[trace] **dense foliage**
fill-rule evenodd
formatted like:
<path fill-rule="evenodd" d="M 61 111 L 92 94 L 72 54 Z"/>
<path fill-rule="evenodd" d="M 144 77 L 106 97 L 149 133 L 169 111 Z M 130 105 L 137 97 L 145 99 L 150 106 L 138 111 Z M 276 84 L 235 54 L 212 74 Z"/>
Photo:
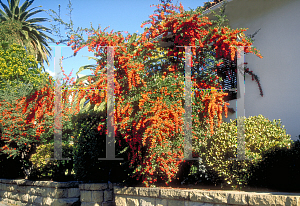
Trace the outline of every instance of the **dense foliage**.
<path fill-rule="evenodd" d="M 42 69 L 38 67 L 37 61 L 35 60 L 34 56 L 30 55 L 26 52 L 25 48 L 17 44 L 11 44 L 7 47 L 0 47 L 0 89 L 5 89 L 8 84 L 14 87 L 18 86 L 19 88 L 23 86 L 23 84 L 30 84 L 35 88 L 39 85 L 43 84 L 47 81 L 49 74 L 47 73 L 42 73 Z"/>
<path fill-rule="evenodd" d="M 218 20 L 212 22 L 206 17 L 201 15 L 201 10 L 184 11 L 182 6 L 176 8 L 172 5 L 167 4 L 156 6 L 163 9 L 159 13 L 150 16 L 151 20 L 141 25 L 150 24 L 141 35 L 128 35 L 125 39 L 120 32 L 113 32 L 108 33 L 99 29 L 86 29 L 89 35 L 88 41 L 84 41 L 80 35 L 73 33 L 69 44 L 74 50 L 74 55 L 85 46 L 91 51 L 97 59 L 97 66 L 85 68 L 94 70 L 94 75 L 87 78 L 90 83 L 84 90 L 78 90 L 78 99 L 90 99 L 90 104 L 97 108 L 102 103 L 107 100 L 107 94 L 104 90 L 107 86 L 107 46 L 119 46 L 114 49 L 115 78 L 119 81 L 115 81 L 115 103 L 116 109 L 115 116 L 116 132 L 120 133 L 117 140 L 127 148 L 128 160 L 135 171 L 134 176 L 142 180 L 145 185 L 153 184 L 159 180 L 169 184 L 174 178 L 183 160 L 184 141 L 184 93 L 184 72 L 186 56 L 184 45 L 197 46 L 190 49 L 192 58 L 188 60 L 192 66 L 192 86 L 196 89 L 207 89 L 209 90 L 197 91 L 192 95 L 192 104 L 193 138 L 196 145 L 201 143 L 209 133 L 213 133 L 217 119 L 220 126 L 222 113 L 227 111 L 227 105 L 223 99 L 226 93 L 211 89 L 221 89 L 220 80 L 215 71 L 216 65 L 222 65 L 222 59 L 234 60 L 236 55 L 236 46 L 246 46 L 245 53 L 254 53 L 261 57 L 254 48 L 249 46 L 253 43 L 243 35 L 244 29 L 238 29 L 234 30 L 220 25 L 224 22 L 223 16 L 218 16 Z M 171 32 L 174 45 L 162 49 L 155 38 L 162 34 L 164 39 Z M 76 86 L 82 86 L 83 82 L 77 82 Z M 104 125 L 99 121 L 99 127 Z"/>
<path fill-rule="evenodd" d="M 264 152 L 262 156 L 262 161 L 258 162 L 251 167 L 252 174 L 249 181 L 249 185 L 256 188 L 269 188 L 275 190 L 285 191 L 300 192 L 299 186 L 300 182 L 300 140 L 297 140 L 292 144 L 290 149 L 286 148 L 275 148 L 271 150 Z"/>
<path fill-rule="evenodd" d="M 0 50 L 2 54 L 0 59 L 1 65 L 2 86 L 0 92 L 0 108 L 1 146 L 0 151 L 9 157 L 22 159 L 23 163 L 23 171 L 28 178 L 30 167 L 29 159 L 38 145 L 53 142 L 54 136 L 53 132 L 54 116 L 54 86 L 52 77 L 47 73 L 43 73 L 31 55 L 27 56 L 25 49 L 18 45 L 13 44 L 7 49 Z M 72 130 L 70 122 L 66 116 L 70 109 L 67 101 L 63 101 L 62 105 L 66 107 L 62 112 L 64 116 L 63 121 L 63 141 L 68 141 Z"/>
<path fill-rule="evenodd" d="M 71 38 L 68 44 L 74 49 L 74 54 L 84 47 L 95 54 L 96 65 L 83 67 L 77 73 L 89 68 L 93 70 L 94 76 L 86 77 L 90 84 L 82 89 L 84 78 L 80 78 L 77 82 L 73 82 L 65 75 L 62 89 L 62 98 L 57 100 L 62 104 L 63 141 L 67 146 L 72 138 L 74 142 L 74 169 L 77 179 L 86 180 L 91 178 L 97 181 L 113 180 L 111 176 L 114 171 L 124 171 L 125 176 L 118 180 L 126 179 L 129 173 L 147 186 L 160 182 L 166 184 L 174 181 L 181 165 L 184 161 L 185 113 L 186 100 L 184 95 L 185 87 L 190 86 L 196 91 L 191 94 L 193 153 L 194 157 L 203 157 L 202 148 L 207 146 L 208 159 L 214 155 L 209 153 L 214 141 L 222 141 L 223 136 L 218 133 L 217 127 L 222 128 L 222 114 L 227 115 L 227 103 L 223 100 L 227 93 L 216 89 L 222 89 L 217 71 L 225 58 L 232 61 L 238 57 L 236 46 L 246 46 L 244 51 L 262 57 L 255 48 L 251 47 L 252 41 L 243 34 L 246 29 L 231 29 L 223 25 L 225 16 L 217 16 L 217 21 L 211 21 L 206 17 L 201 15 L 202 9 L 185 11 L 182 6 L 176 7 L 170 4 L 157 5 L 158 12 L 150 16 L 150 20 L 142 25 L 150 24 L 140 36 L 136 34 L 124 36 L 119 32 L 107 32 L 98 28 L 84 29 L 89 35 L 87 41 L 76 32 L 70 32 Z M 39 145 L 53 142 L 54 104 L 54 94 L 55 89 L 53 81 L 49 78 L 46 82 L 28 93 L 23 93 L 10 101 L 8 104 L 5 98 L 1 104 L 2 117 L 11 120 L 3 124 L 3 133 L 1 137 L 4 144 L 1 151 L 15 157 L 22 153 Z M 107 132 L 105 121 L 107 117 L 105 112 L 107 107 L 107 62 L 109 46 L 118 46 L 114 48 L 115 84 L 115 132 L 117 149 L 116 154 L 126 158 L 124 165 L 117 162 L 96 161 L 105 154 L 105 136 Z M 167 41 L 167 36 L 174 44 L 163 48 L 156 38 L 160 35 Z M 191 86 L 187 81 L 185 71 L 188 63 L 191 68 Z M 219 167 L 214 165 L 211 160 L 203 158 L 208 166 L 219 172 Z M 40 150 L 37 154 L 43 154 L 43 151 L 51 151 L 50 146 Z M 75 95 L 74 100 L 69 104 L 69 95 Z M 190 54 L 186 53 L 187 46 L 191 46 Z M 229 139 L 233 145 L 234 133 Z M 216 135 L 216 140 L 210 139 L 211 135 Z M 33 163 L 38 161 L 36 155 L 33 159 Z M 66 90 L 72 86 L 74 90 Z M 99 180 L 99 171 L 102 175 Z M 84 106 L 86 100 L 90 101 Z"/>
<path fill-rule="evenodd" d="M 214 183 L 223 184 L 224 186 L 241 187 L 246 186 L 251 176 L 251 167 L 260 162 L 263 158 L 263 154 L 268 151 L 280 148 L 290 148 L 292 141 L 289 134 L 287 136 L 285 129 L 281 125 L 281 120 L 275 120 L 271 121 L 261 115 L 250 117 L 244 120 L 245 128 L 245 154 L 246 158 L 251 160 L 230 160 L 237 157 L 237 131 L 236 120 L 233 120 L 229 123 L 223 122 L 220 127 L 216 129 L 215 133 L 209 137 L 205 143 L 201 145 L 201 152 L 200 152 L 203 164 L 206 168 L 208 174 L 212 174 L 214 175 L 209 177 Z"/>
<path fill-rule="evenodd" d="M 75 129 L 73 134 L 78 138 L 74 138 L 74 170 L 76 179 L 82 181 L 105 182 L 109 181 L 112 182 L 121 182 L 128 181 L 130 172 L 133 172 L 129 168 L 128 161 L 125 161 L 127 156 L 124 152 L 122 147 L 117 144 L 115 144 L 116 149 L 115 153 L 117 158 L 123 158 L 123 161 L 115 160 L 99 160 L 98 158 L 106 158 L 106 134 L 105 130 L 106 126 L 105 120 L 106 116 L 105 112 L 89 111 L 78 114 L 72 120 Z M 99 127 L 99 122 L 104 123 L 103 128 Z"/>
<path fill-rule="evenodd" d="M 62 144 L 62 157 L 65 158 L 71 158 L 71 160 L 50 160 L 50 158 L 54 159 L 54 147 L 53 143 L 47 143 L 49 144 L 39 145 L 35 153 L 31 156 L 30 160 L 33 166 L 31 170 L 32 170 L 30 174 L 30 179 L 50 179 L 56 181 L 62 181 L 73 180 L 72 178 L 72 174 L 71 174 L 73 167 L 73 146 L 70 144 Z"/>

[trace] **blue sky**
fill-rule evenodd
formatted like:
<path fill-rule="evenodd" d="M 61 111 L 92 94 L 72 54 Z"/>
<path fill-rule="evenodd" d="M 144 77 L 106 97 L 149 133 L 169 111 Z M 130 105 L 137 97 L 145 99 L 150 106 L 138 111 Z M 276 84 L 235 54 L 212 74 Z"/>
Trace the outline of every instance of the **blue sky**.
<path fill-rule="evenodd" d="M 90 28 L 91 22 L 94 28 L 96 28 L 100 25 L 101 29 L 110 26 L 107 30 L 109 33 L 112 29 L 115 31 L 127 31 L 130 33 L 141 33 L 144 31 L 140 26 L 142 22 L 149 19 L 149 15 L 153 14 L 156 7 L 150 7 L 150 5 L 159 3 L 159 0 L 85 0 L 87 1 L 79 0 L 71 0 L 73 10 L 72 13 L 72 20 L 74 24 L 74 30 L 78 27 L 86 28 Z M 82 66 L 90 64 L 95 64 L 95 60 L 88 60 L 88 58 L 82 56 L 93 56 L 93 53 L 87 51 L 87 48 L 80 50 L 76 56 L 62 61 L 63 67 L 67 74 L 69 74 L 73 68 L 72 78 L 74 77 L 79 68 Z M 60 15 L 63 20 L 68 23 L 70 18 L 67 14 L 69 13 L 68 6 L 69 0 L 35 0 L 30 8 L 41 6 L 42 9 L 47 10 L 52 9 L 58 13 L 58 5 L 60 5 Z M 199 6 L 203 6 L 205 0 L 180 0 L 182 1 L 173 0 L 173 4 L 179 5 L 180 1 L 186 11 L 190 8 L 195 9 Z M 50 67 L 46 66 L 46 71 L 54 75 L 54 48 L 60 49 L 60 47 L 53 47 L 52 56 L 50 60 Z M 67 57 L 71 56 L 74 53 L 70 47 L 61 47 L 61 52 L 62 56 Z M 47 13 L 42 12 L 32 16 L 32 18 L 43 17 L 51 19 Z M 47 22 L 42 24 L 49 28 L 51 28 L 50 24 L 57 24 L 57 22 Z M 61 35 L 65 34 L 64 26 L 61 24 Z M 80 73 L 83 74 L 92 74 L 88 71 Z M 58 46 L 55 44 L 50 44 L 50 46 Z M 51 35 L 54 39 L 58 39 Z M 23 2 L 25 1 L 21 1 L 20 6 Z"/>

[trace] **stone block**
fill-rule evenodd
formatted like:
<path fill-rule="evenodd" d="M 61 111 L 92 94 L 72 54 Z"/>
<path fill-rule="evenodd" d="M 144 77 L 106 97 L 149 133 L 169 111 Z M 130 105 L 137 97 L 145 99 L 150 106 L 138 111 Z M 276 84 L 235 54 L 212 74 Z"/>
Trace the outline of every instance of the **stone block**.
<path fill-rule="evenodd" d="M 1 179 L 1 182 L 7 184 L 11 184 L 12 182 L 12 180 L 10 179 Z"/>
<path fill-rule="evenodd" d="M 54 205 L 54 203 L 53 205 L 54 199 L 50 197 L 44 197 L 42 201 L 43 203 L 43 205 L 45 205 L 49 206 Z"/>
<path fill-rule="evenodd" d="M 156 188 L 139 188 L 139 194 L 140 196 L 153 197 L 159 197 L 160 193 L 160 189 Z"/>
<path fill-rule="evenodd" d="M 248 195 L 249 199 L 249 205 L 262 205 L 275 206 L 276 204 L 275 197 L 274 195 L 270 195 L 262 193 L 260 194 L 250 194 Z"/>
<path fill-rule="evenodd" d="M 115 197 L 115 202 L 116 206 L 127 206 L 126 201 L 126 196 L 118 195 L 117 195 Z"/>
<path fill-rule="evenodd" d="M 108 189 L 113 189 L 113 183 L 109 182 L 108 183 Z"/>
<path fill-rule="evenodd" d="M 19 201 L 19 194 L 15 192 L 7 192 L 7 198 L 10 199 L 14 200 Z"/>
<path fill-rule="evenodd" d="M 50 188 L 48 187 L 55 188 L 69 188 L 73 187 L 74 188 L 78 188 L 79 182 L 75 181 L 65 182 L 60 182 L 44 181 L 33 181 L 31 185 L 38 187 L 46 187 Z M 29 185 L 29 183 L 26 183 L 26 185 Z"/>
<path fill-rule="evenodd" d="M 48 190 L 46 189 L 49 189 L 44 187 L 28 186 L 26 190 L 27 190 L 27 194 L 30 194 L 40 196 L 44 196 L 44 197 L 48 196 L 47 193 L 48 195 Z"/>
<path fill-rule="evenodd" d="M 17 185 L 9 184 L 6 185 L 6 190 L 12 192 L 16 192 L 17 190 Z"/>
<path fill-rule="evenodd" d="M 92 202 L 92 192 L 90 191 L 86 191 L 82 190 L 81 192 L 80 190 L 80 198 L 81 202 Z"/>
<path fill-rule="evenodd" d="M 228 199 L 227 203 L 232 204 L 244 205 L 248 205 L 248 197 L 247 193 L 239 192 L 232 192 L 228 193 Z"/>
<path fill-rule="evenodd" d="M 111 190 L 105 190 L 104 193 L 104 202 L 111 201 L 113 200 L 113 191 Z"/>
<path fill-rule="evenodd" d="M 156 198 L 156 206 L 168 206 L 167 201 L 168 200 L 164 199 Z"/>
<path fill-rule="evenodd" d="M 68 196 L 68 189 L 66 188 L 59 188 L 61 189 L 55 188 L 47 188 L 46 190 L 47 192 L 42 195 L 42 196 L 46 197 L 45 196 L 53 198 L 67 198 Z"/>
<path fill-rule="evenodd" d="M 276 206 L 285 206 L 286 204 L 286 202 L 287 196 L 281 195 L 276 195 L 276 199 L 275 200 Z"/>
<path fill-rule="evenodd" d="M 300 196 L 287 196 L 286 199 L 285 206 L 292 206 L 297 205 L 295 206 L 300 206 Z"/>
<path fill-rule="evenodd" d="M 67 189 L 68 195 L 68 197 L 71 198 L 76 197 L 80 197 L 80 189 L 78 188 L 69 188 Z"/>
<path fill-rule="evenodd" d="M 91 191 L 92 195 L 92 202 L 101 202 L 102 204 L 103 200 L 103 198 L 104 194 L 103 196 L 104 192 L 102 191 Z"/>
<path fill-rule="evenodd" d="M 26 186 L 22 186 L 18 185 L 17 188 L 17 192 L 25 194 L 27 193 L 27 189 Z"/>
<path fill-rule="evenodd" d="M 80 198 L 54 198 L 47 197 L 43 198 L 43 205 L 52 206 L 52 205 L 55 206 L 65 206 L 78 205 L 80 204 L 79 199 Z"/>
<path fill-rule="evenodd" d="M 128 196 L 126 199 L 126 202 L 127 206 L 139 206 L 139 198 L 137 197 L 132 196 Z"/>
<path fill-rule="evenodd" d="M 34 194 L 40 196 L 47 197 L 48 195 L 48 188 L 44 187 L 35 187 L 34 190 Z"/>
<path fill-rule="evenodd" d="M 24 179 L 20 179 L 18 180 L 14 180 L 14 184 L 19 185 L 17 186 L 24 185 L 22 186 L 26 185 L 27 182 L 26 181 L 28 180 Z"/>
<path fill-rule="evenodd" d="M 139 188 L 137 187 L 114 187 L 114 192 L 115 194 L 134 195 L 138 195 L 138 192 Z"/>
<path fill-rule="evenodd" d="M 116 206 L 114 202 L 112 201 L 108 201 L 110 202 L 103 202 L 101 206 Z"/>
<path fill-rule="evenodd" d="M 28 203 L 36 205 L 42 205 L 43 203 L 43 197 L 39 196 L 31 195 L 29 195 L 28 199 Z"/>
<path fill-rule="evenodd" d="M 82 206 L 102 206 L 102 204 L 100 203 L 89 202 L 85 202 L 80 205 Z"/>
<path fill-rule="evenodd" d="M 195 202 L 212 203 L 217 203 L 226 204 L 228 200 L 228 193 L 221 191 L 207 191 L 197 190 L 194 190 L 190 191 L 190 200 Z"/>
<path fill-rule="evenodd" d="M 7 198 L 7 191 L 1 190 L 0 193 L 0 198 Z"/>
<path fill-rule="evenodd" d="M 63 206 L 80 205 L 80 199 L 78 198 L 63 198 L 61 199 L 56 199 L 56 201 L 54 201 L 54 205 L 57 206 L 55 205 L 60 206 L 60 205 Z"/>
<path fill-rule="evenodd" d="M 218 191 L 214 192 L 214 203 L 218 203 L 225 204 L 228 202 L 228 192 L 224 191 Z"/>
<path fill-rule="evenodd" d="M 33 184 L 34 186 L 39 187 L 55 187 L 54 183 L 53 185 L 54 182 L 48 181 L 34 181 Z"/>
<path fill-rule="evenodd" d="M 160 192 L 160 197 L 162 198 L 173 199 L 184 200 L 188 200 L 189 198 L 189 191 L 187 190 L 171 189 L 161 189 Z"/>
<path fill-rule="evenodd" d="M 114 194 L 123 194 L 123 189 L 122 191 L 123 187 L 115 186 L 114 186 Z"/>
<path fill-rule="evenodd" d="M 27 204 L 25 203 L 20 202 L 22 201 L 10 200 L 12 199 L 7 199 L 3 201 L 5 204 L 10 205 L 25 206 L 26 205 L 27 206 Z"/>
<path fill-rule="evenodd" d="M 19 197 L 21 198 L 19 198 L 21 202 L 26 202 L 27 203 L 29 198 L 29 194 L 25 194 L 19 193 Z"/>
<path fill-rule="evenodd" d="M 220 204 L 206 203 L 196 202 L 190 201 L 186 201 L 185 204 L 185 206 L 225 206 L 227 205 Z M 236 206 L 238 206 L 237 204 Z"/>
<path fill-rule="evenodd" d="M 95 183 L 91 184 L 80 184 L 79 186 L 80 190 L 104 190 L 108 188 L 108 184 L 106 183 Z"/>
<path fill-rule="evenodd" d="M 26 193 L 29 194 L 30 194 L 34 195 L 35 193 L 35 187 L 33 186 L 27 186 L 26 189 Z"/>
<path fill-rule="evenodd" d="M 81 206 L 94 206 L 95 203 L 91 202 L 85 202 L 81 203 Z"/>
<path fill-rule="evenodd" d="M 183 200 L 174 200 L 168 199 L 170 200 L 166 200 L 168 201 L 168 205 L 175 206 L 185 206 L 185 201 Z"/>

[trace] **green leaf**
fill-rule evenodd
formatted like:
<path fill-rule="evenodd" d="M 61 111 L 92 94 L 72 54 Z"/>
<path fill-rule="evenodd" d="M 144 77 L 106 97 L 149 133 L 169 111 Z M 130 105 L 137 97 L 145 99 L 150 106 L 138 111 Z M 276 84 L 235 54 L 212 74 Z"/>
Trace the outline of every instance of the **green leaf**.
<path fill-rule="evenodd" d="M 95 65 L 87 65 L 80 67 L 77 73 L 75 74 L 77 75 L 81 72 L 85 70 L 92 70 L 97 66 Z"/>
<path fill-rule="evenodd" d="M 82 56 L 84 57 L 88 57 L 88 60 L 91 60 L 92 59 L 98 62 L 99 59 L 98 59 L 95 57 L 88 56 L 90 57 L 86 56 Z"/>
<path fill-rule="evenodd" d="M 137 36 L 137 35 L 138 34 L 134 33 L 129 40 L 129 45 L 135 41 Z"/>
<path fill-rule="evenodd" d="M 94 109 L 94 111 L 99 112 L 101 112 L 105 110 L 106 106 L 106 102 L 104 100 L 99 106 L 95 106 Z"/>

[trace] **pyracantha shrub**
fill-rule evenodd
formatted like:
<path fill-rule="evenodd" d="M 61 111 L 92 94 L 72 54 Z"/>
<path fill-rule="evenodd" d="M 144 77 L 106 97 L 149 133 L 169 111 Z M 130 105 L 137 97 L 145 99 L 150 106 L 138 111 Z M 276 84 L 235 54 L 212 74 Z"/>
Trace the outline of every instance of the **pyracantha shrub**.
<path fill-rule="evenodd" d="M 221 15 L 217 21 L 211 21 L 206 17 L 201 15 L 201 10 L 184 11 L 181 4 L 179 8 L 169 4 L 156 6 L 164 9 L 150 16 L 150 20 L 141 25 L 150 24 L 140 36 L 136 34 L 124 36 L 119 32 L 108 32 L 104 30 L 91 28 L 86 30 L 89 36 L 87 41 L 83 40 L 82 36 L 76 33 L 71 34 L 71 38 L 68 44 L 73 49 L 75 55 L 81 48 L 88 47 L 89 51 L 93 52 L 97 62 L 95 66 L 88 66 L 81 68 L 79 72 L 85 69 L 93 69 L 93 76 L 88 76 L 89 85 L 77 92 L 78 99 L 89 99 L 91 104 L 96 111 L 103 102 L 107 102 L 107 94 L 106 87 L 112 87 L 108 83 L 107 75 L 108 71 L 108 58 L 114 64 L 115 104 L 114 118 L 115 122 L 115 134 L 120 133 L 116 140 L 128 148 L 128 160 L 134 171 L 134 176 L 148 186 L 158 181 L 162 181 L 167 184 L 174 179 L 184 156 L 184 141 L 185 133 L 183 128 L 185 111 L 185 86 L 189 85 L 188 81 L 184 75 L 186 66 L 191 66 L 191 85 L 195 90 L 192 94 L 191 102 L 193 129 L 192 136 L 194 144 L 198 145 L 206 139 L 209 134 L 214 133 L 214 126 L 221 123 L 223 112 L 227 113 L 227 104 L 223 99 L 227 94 L 216 89 L 222 89 L 221 84 L 222 79 L 217 76 L 215 65 L 221 65 L 223 59 L 234 60 L 237 54 L 237 46 L 245 46 L 245 53 L 253 53 L 260 57 L 261 56 L 255 48 L 251 47 L 252 41 L 242 33 L 247 29 L 231 29 L 226 26 L 221 26 L 223 20 Z M 160 34 L 165 41 L 167 37 L 174 43 L 167 47 L 161 48 L 161 43 L 156 39 Z M 83 85 L 83 78 L 75 84 L 79 90 Z M 188 51 L 187 45 L 191 46 L 190 57 Z M 77 101 L 77 110 L 81 102 Z M 195 149 L 194 156 L 199 156 Z M 104 125 L 100 121 L 98 126 Z"/>

